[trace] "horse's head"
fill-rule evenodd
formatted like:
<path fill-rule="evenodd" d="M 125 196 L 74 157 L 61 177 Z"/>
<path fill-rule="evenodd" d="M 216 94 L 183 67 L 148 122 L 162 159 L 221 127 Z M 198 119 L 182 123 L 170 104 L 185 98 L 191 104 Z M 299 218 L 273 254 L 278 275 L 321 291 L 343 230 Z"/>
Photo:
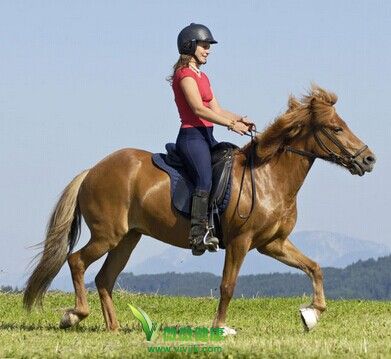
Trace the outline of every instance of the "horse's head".
<path fill-rule="evenodd" d="M 346 168 L 353 174 L 362 175 L 366 172 L 372 171 L 376 160 L 374 155 L 369 149 L 350 129 L 337 113 L 334 106 L 337 100 L 337 96 L 314 85 L 309 93 L 300 101 L 291 96 L 288 103 L 288 110 L 274 121 L 261 135 L 257 136 L 257 155 L 263 162 L 267 162 L 278 153 L 289 151 L 312 158 L 319 158 L 336 163 Z"/>
<path fill-rule="evenodd" d="M 346 168 L 353 174 L 361 176 L 366 172 L 371 172 L 376 161 L 375 155 L 350 129 L 337 113 L 334 106 L 337 100 L 337 96 L 314 85 L 311 91 L 303 100 L 304 107 L 308 109 L 309 115 L 307 125 L 309 140 L 310 151 L 317 157 L 336 163 Z"/>

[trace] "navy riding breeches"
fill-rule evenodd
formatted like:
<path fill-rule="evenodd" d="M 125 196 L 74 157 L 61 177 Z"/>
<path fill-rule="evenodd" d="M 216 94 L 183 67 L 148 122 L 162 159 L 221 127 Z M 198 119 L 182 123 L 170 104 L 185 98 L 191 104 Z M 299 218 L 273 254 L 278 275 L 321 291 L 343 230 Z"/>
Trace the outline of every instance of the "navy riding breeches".
<path fill-rule="evenodd" d="M 202 190 L 210 192 L 212 184 L 212 175 L 211 152 L 212 148 L 218 144 L 213 135 L 213 127 L 194 127 L 190 128 L 181 128 L 177 137 L 176 144 L 176 148 L 183 160 L 189 175 L 195 186 L 195 190 Z"/>

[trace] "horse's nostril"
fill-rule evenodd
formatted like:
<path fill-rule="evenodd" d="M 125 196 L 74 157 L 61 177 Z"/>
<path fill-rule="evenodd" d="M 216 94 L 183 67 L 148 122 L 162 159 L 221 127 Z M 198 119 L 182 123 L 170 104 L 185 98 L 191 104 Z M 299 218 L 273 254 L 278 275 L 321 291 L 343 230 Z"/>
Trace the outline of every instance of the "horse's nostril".
<path fill-rule="evenodd" d="M 364 158 L 364 162 L 367 164 L 373 164 L 377 161 L 376 160 L 374 156 L 367 156 Z"/>

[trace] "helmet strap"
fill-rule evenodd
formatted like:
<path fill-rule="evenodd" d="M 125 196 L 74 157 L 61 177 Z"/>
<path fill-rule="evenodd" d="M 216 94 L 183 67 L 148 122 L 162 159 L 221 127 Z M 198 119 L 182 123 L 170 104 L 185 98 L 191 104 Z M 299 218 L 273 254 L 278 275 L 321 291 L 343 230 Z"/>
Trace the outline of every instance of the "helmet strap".
<path fill-rule="evenodd" d="M 202 61 L 201 63 L 198 58 L 195 54 L 195 53 L 197 46 L 197 42 L 196 40 L 194 46 L 193 44 L 194 48 L 194 53 L 192 55 L 195 60 L 197 65 L 199 66 L 202 65 Z"/>
<path fill-rule="evenodd" d="M 195 60 L 197 65 L 200 66 L 203 64 L 201 61 L 199 61 L 198 57 L 194 54 L 192 55 Z"/>

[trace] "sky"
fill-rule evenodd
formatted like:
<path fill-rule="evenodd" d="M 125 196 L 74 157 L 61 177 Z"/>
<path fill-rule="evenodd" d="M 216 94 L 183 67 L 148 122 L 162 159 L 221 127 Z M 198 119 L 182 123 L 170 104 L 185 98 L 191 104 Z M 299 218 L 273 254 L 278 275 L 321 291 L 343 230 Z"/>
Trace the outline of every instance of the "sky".
<path fill-rule="evenodd" d="M 206 24 L 219 44 L 213 45 L 207 64 L 201 69 L 208 74 L 215 95 L 222 107 L 252 119 L 260 130 L 285 110 L 289 94 L 304 95 L 312 81 L 340 96 L 335 108 L 355 134 L 373 150 L 377 157 L 377 163 L 373 172 L 362 177 L 355 176 L 333 165 L 317 160 L 298 196 L 298 220 L 294 231 L 319 230 L 336 232 L 366 240 L 391 245 L 389 216 L 391 163 L 390 159 L 391 31 L 391 3 L 387 1 L 206 1 L 189 2 L 181 1 L 16 1 L 1 0 L 0 5 L 0 191 L 0 284 L 22 284 L 26 278 L 26 266 L 37 252 L 29 247 L 43 240 L 47 221 L 60 193 L 73 177 L 115 150 L 126 147 L 142 148 L 152 152 L 164 152 L 164 143 L 175 141 L 180 123 L 171 88 L 165 79 L 178 57 L 176 39 L 180 30 L 192 22 Z M 131 263 L 137 263 L 166 249 L 166 245 L 145 236 L 134 252 L 126 270 L 131 270 Z M 223 127 L 215 126 L 215 138 L 243 145 L 248 139 L 229 132 Z M 85 226 L 78 248 L 88 241 L 88 230 Z"/>

